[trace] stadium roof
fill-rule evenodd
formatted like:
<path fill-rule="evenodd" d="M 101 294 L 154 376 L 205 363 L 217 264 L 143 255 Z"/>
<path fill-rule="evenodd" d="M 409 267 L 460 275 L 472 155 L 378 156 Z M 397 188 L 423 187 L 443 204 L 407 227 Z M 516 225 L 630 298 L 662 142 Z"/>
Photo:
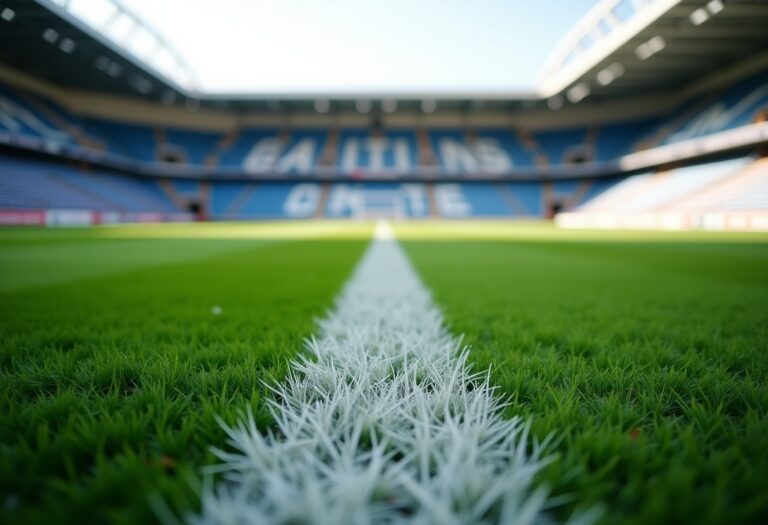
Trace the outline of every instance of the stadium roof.
<path fill-rule="evenodd" d="M 179 54 L 154 29 L 115 0 L 109 0 L 115 12 L 100 28 L 88 23 L 83 13 L 72 12 L 70 0 L 0 0 L 0 62 L 62 86 L 162 101 L 167 104 L 185 103 L 191 111 L 202 105 L 228 109 L 331 112 L 340 111 L 373 112 L 455 110 L 492 110 L 511 111 L 548 105 L 555 109 L 564 104 L 581 104 L 654 90 L 679 87 L 753 55 L 768 54 L 768 0 L 603 0 L 562 40 L 549 61 L 538 92 L 499 93 L 411 94 L 372 93 L 327 95 L 221 95 L 197 93 L 195 77 Z"/>
<path fill-rule="evenodd" d="M 96 13 L 92 10 L 73 10 L 70 0 L 1 0 L 0 5 L 0 60 L 11 66 L 62 86 L 124 95 L 163 98 L 167 101 L 174 101 L 179 94 L 192 95 L 195 91 L 195 77 L 181 56 L 165 41 L 162 35 L 125 7 L 117 0 L 110 0 L 101 4 L 110 8 L 105 23 L 97 27 L 88 22 L 88 17 Z"/>
<path fill-rule="evenodd" d="M 546 66 L 540 89 L 542 96 L 551 97 L 564 94 L 570 102 L 577 102 L 587 97 L 594 99 L 635 94 L 648 91 L 678 87 L 726 66 L 737 63 L 757 53 L 765 53 L 768 49 L 768 2 L 761 0 L 603 0 L 561 41 Z"/>

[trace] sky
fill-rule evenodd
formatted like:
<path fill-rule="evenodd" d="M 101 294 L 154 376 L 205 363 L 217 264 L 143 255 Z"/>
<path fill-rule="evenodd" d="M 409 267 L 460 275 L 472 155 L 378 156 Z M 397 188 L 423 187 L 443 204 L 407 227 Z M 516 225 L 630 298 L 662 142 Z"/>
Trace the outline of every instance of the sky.
<path fill-rule="evenodd" d="M 534 90 L 544 61 L 562 36 L 595 4 L 595 0 L 122 0 L 124 4 L 154 26 L 180 52 L 193 69 L 202 91 L 221 93 L 444 93 L 506 93 Z"/>

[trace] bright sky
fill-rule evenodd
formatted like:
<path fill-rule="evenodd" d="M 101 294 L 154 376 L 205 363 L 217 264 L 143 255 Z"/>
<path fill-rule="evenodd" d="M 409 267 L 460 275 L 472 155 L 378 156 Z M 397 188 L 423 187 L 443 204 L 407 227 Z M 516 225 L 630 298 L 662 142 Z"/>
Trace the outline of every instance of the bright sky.
<path fill-rule="evenodd" d="M 235 93 L 348 93 L 371 92 L 504 92 L 534 89 L 543 62 L 565 32 L 595 4 L 593 0 L 125 0 L 122 2 L 159 30 L 192 66 L 204 91 Z"/>

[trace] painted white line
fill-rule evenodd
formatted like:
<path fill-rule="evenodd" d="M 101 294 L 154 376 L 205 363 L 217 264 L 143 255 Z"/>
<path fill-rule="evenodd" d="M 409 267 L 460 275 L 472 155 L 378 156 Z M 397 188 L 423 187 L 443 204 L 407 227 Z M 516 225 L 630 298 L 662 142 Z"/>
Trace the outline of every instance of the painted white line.
<path fill-rule="evenodd" d="M 277 426 L 276 432 L 261 434 L 250 415 L 228 433 L 234 452 L 216 451 L 222 463 L 214 470 L 225 474 L 219 486 L 203 491 L 201 513 L 189 518 L 190 523 L 281 523 L 346 524 L 391 523 L 436 524 L 493 523 L 541 523 L 549 503 L 546 490 L 534 487 L 534 476 L 546 462 L 540 445 L 529 438 L 527 427 L 519 418 L 505 419 L 499 414 L 502 407 L 485 375 L 471 374 L 467 366 L 467 350 L 445 330 L 441 314 L 386 225 L 379 225 L 376 236 L 328 317 L 319 322 L 319 336 L 308 341 L 309 354 L 295 361 L 286 380 L 274 388 L 274 399 L 270 407 Z"/>

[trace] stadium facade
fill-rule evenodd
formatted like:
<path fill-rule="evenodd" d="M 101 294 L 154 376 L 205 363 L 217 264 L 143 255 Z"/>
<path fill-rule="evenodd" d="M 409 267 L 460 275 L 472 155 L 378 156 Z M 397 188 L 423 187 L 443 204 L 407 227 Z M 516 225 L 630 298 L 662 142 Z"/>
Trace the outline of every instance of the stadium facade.
<path fill-rule="evenodd" d="M 158 55 L 169 55 L 170 70 L 111 38 L 109 28 L 92 26 L 68 10 L 68 2 L 4 0 L 0 8 L 0 224 L 88 224 L 133 221 L 310 218 L 554 218 L 565 227 L 768 229 L 768 141 L 768 3 L 751 1 L 607 0 L 598 4 L 565 38 L 553 53 L 537 92 L 500 95 L 405 93 L 296 95 L 208 95 L 197 93 L 181 58 L 157 35 Z M 120 6 L 112 23 L 133 15 Z"/>

